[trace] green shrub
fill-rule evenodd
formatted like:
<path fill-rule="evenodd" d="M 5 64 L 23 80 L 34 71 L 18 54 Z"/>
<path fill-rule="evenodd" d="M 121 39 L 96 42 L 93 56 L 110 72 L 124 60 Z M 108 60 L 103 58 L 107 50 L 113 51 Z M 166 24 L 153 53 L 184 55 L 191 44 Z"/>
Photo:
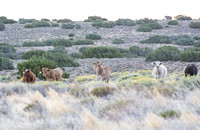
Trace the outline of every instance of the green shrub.
<path fill-rule="evenodd" d="M 61 27 L 63 28 L 61 29 L 73 29 L 75 26 L 74 25 L 69 23 L 70 24 L 67 24 L 63 23 Z"/>
<path fill-rule="evenodd" d="M 6 20 L 7 18 L 8 17 L 2 16 L 0 16 L 0 21 Z"/>
<path fill-rule="evenodd" d="M 163 43 L 167 44 L 171 43 L 170 37 L 165 35 L 157 35 L 153 36 L 150 36 L 148 39 L 140 41 L 140 43 Z"/>
<path fill-rule="evenodd" d="M 5 24 L 11 24 L 16 23 L 18 22 L 12 19 L 3 19 L 5 20 L 0 20 L 0 22 L 1 22 Z"/>
<path fill-rule="evenodd" d="M 136 25 L 135 21 L 134 21 L 130 19 L 119 19 L 114 23 L 117 25 L 130 26 L 135 26 Z"/>
<path fill-rule="evenodd" d="M 41 50 L 33 50 L 25 52 L 22 56 L 22 59 L 29 59 L 33 56 L 37 56 L 36 57 L 42 56 L 45 52 L 46 53 L 45 51 Z"/>
<path fill-rule="evenodd" d="M 152 30 L 152 28 L 148 26 L 144 25 L 140 25 L 136 30 L 136 31 L 141 32 L 151 32 Z"/>
<path fill-rule="evenodd" d="M 0 53 L 0 57 L 5 57 L 10 59 L 17 60 L 21 59 L 22 53 Z"/>
<path fill-rule="evenodd" d="M 69 78 L 70 76 L 71 75 L 67 72 L 64 72 L 62 76 L 62 78 Z"/>
<path fill-rule="evenodd" d="M 21 18 L 20 20 L 19 18 L 19 23 L 22 24 L 35 22 L 37 20 L 33 19 L 27 19 Z"/>
<path fill-rule="evenodd" d="M 152 19 L 146 18 L 142 19 L 140 19 L 135 22 L 138 24 L 144 24 L 153 23 L 157 21 Z"/>
<path fill-rule="evenodd" d="M 73 44 L 74 43 L 70 40 L 68 40 L 61 38 L 56 39 L 52 40 L 52 44 L 54 47 L 59 46 L 71 47 Z"/>
<path fill-rule="evenodd" d="M 83 40 L 76 40 L 78 41 L 74 42 L 74 45 L 93 45 L 94 43 L 94 41 L 89 39 L 85 39 Z"/>
<path fill-rule="evenodd" d="M 116 91 L 116 88 L 110 87 L 96 87 L 98 88 L 94 88 L 91 92 L 94 96 L 101 97 L 111 95 L 115 92 L 113 91 Z"/>
<path fill-rule="evenodd" d="M 81 29 L 81 25 L 79 24 L 75 24 L 75 28 L 77 29 Z"/>
<path fill-rule="evenodd" d="M 115 23 L 113 22 L 103 22 L 102 25 L 103 28 L 113 28 L 115 25 Z"/>
<path fill-rule="evenodd" d="M 186 35 L 180 35 L 176 36 L 170 36 L 170 38 L 173 44 L 180 45 L 193 45 L 194 43 L 194 41 L 190 36 Z"/>
<path fill-rule="evenodd" d="M 60 19 L 56 21 L 59 23 L 72 23 L 73 21 L 69 19 Z"/>
<path fill-rule="evenodd" d="M 80 54 L 81 53 L 88 48 L 90 47 L 82 47 L 80 48 L 79 49 Z"/>
<path fill-rule="evenodd" d="M 180 116 L 180 112 L 177 112 L 173 110 L 166 110 L 168 111 L 161 112 L 160 115 L 161 116 L 166 119 L 170 118 L 179 117 Z"/>
<path fill-rule="evenodd" d="M 182 15 L 178 15 L 174 17 L 175 19 L 180 20 L 191 20 L 193 19 L 189 16 Z"/>
<path fill-rule="evenodd" d="M 87 39 L 96 40 L 100 40 L 101 38 L 101 36 L 97 34 L 88 34 L 84 37 Z"/>
<path fill-rule="evenodd" d="M 94 58 L 92 57 L 99 58 L 121 58 L 122 56 L 122 55 L 118 49 L 116 48 L 100 47 L 90 47 L 92 48 L 88 48 L 82 52 L 82 58 Z"/>
<path fill-rule="evenodd" d="M 82 55 L 78 53 L 71 53 L 70 56 L 74 58 L 79 58 L 80 59 Z"/>
<path fill-rule="evenodd" d="M 31 42 L 33 41 L 29 42 L 25 42 L 21 45 L 24 46 L 51 46 L 52 45 L 52 41 L 50 40 L 45 40 L 47 41 L 37 42 Z"/>
<path fill-rule="evenodd" d="M 170 60 L 175 61 L 179 60 L 180 56 L 180 52 L 176 47 L 170 46 L 164 46 L 156 49 L 152 52 L 147 54 L 145 58 L 146 61 L 158 61 L 156 60 L 162 61 L 166 61 Z"/>
<path fill-rule="evenodd" d="M 44 18 L 40 20 L 43 21 L 47 21 L 47 22 L 51 20 Z"/>
<path fill-rule="evenodd" d="M 15 53 L 16 52 L 15 48 L 11 45 L 3 43 L 0 43 L 0 53 Z"/>
<path fill-rule="evenodd" d="M 172 20 L 172 17 L 170 16 L 165 16 L 165 19 L 168 20 Z"/>
<path fill-rule="evenodd" d="M 75 34 L 71 33 L 67 35 L 70 37 L 74 37 L 74 35 Z"/>
<path fill-rule="evenodd" d="M 9 58 L 4 57 L 0 57 L 0 71 L 5 70 L 10 70 L 14 69 L 14 65 L 13 67 L 12 63 Z"/>
<path fill-rule="evenodd" d="M 194 47 L 200 47 L 200 41 L 194 43 Z"/>
<path fill-rule="evenodd" d="M 19 63 L 17 64 L 18 72 L 21 78 L 23 75 L 22 71 L 26 70 L 27 69 L 31 69 L 31 70 L 36 76 L 37 77 L 41 79 L 45 79 L 44 78 L 39 72 L 43 67 L 47 67 L 51 69 L 58 67 L 56 63 L 43 57 L 39 57 L 33 56 L 32 58 L 25 62 Z"/>
<path fill-rule="evenodd" d="M 93 22 L 93 20 L 91 19 L 85 19 L 84 22 Z"/>
<path fill-rule="evenodd" d="M 102 27 L 103 20 L 99 19 L 98 19 L 94 21 L 93 20 L 92 26 L 98 28 Z"/>
<path fill-rule="evenodd" d="M 168 23 L 168 25 L 178 25 L 179 24 L 177 20 L 170 20 Z"/>
<path fill-rule="evenodd" d="M 0 22 L 0 31 L 2 31 L 6 28 L 5 27 L 4 23 Z"/>
<path fill-rule="evenodd" d="M 193 37 L 194 40 L 200 40 L 200 37 L 198 36 Z"/>
<path fill-rule="evenodd" d="M 129 48 L 129 51 L 130 53 L 138 55 L 138 54 L 140 50 L 141 49 L 137 46 L 133 46 Z"/>
<path fill-rule="evenodd" d="M 144 48 L 140 48 L 139 52 L 136 54 L 139 56 L 145 57 L 145 56 L 153 51 L 151 48 L 146 47 Z"/>
<path fill-rule="evenodd" d="M 144 25 L 148 26 L 153 29 L 162 29 L 163 27 L 159 24 L 156 22 L 152 23 L 149 23 Z"/>
<path fill-rule="evenodd" d="M 75 67 L 80 65 L 78 63 L 74 61 L 74 59 L 69 57 L 67 54 L 68 53 L 60 53 L 46 52 L 47 53 L 43 54 L 43 57 L 45 57 L 45 59 L 53 61 L 60 67 Z"/>
<path fill-rule="evenodd" d="M 26 28 L 36 28 L 36 26 L 32 24 L 27 24 L 23 27 Z"/>
<path fill-rule="evenodd" d="M 124 41 L 121 39 L 114 39 L 112 42 L 112 44 L 124 44 Z"/>
<path fill-rule="evenodd" d="M 181 52 L 180 57 L 181 61 L 192 62 L 199 62 L 200 60 L 200 48 L 199 47 L 197 48 L 193 48 L 187 49 Z"/>
<path fill-rule="evenodd" d="M 199 29 L 200 27 L 200 22 L 191 22 L 189 25 L 190 28 Z"/>
<path fill-rule="evenodd" d="M 51 25 L 50 26 L 49 22 L 43 21 L 36 21 L 38 22 L 33 22 L 32 24 L 37 27 L 50 27 Z"/>
<path fill-rule="evenodd" d="M 105 18 L 103 18 L 99 16 L 89 16 L 87 20 L 84 20 L 88 22 L 91 21 L 92 22 L 98 20 L 107 21 L 107 19 Z"/>
<path fill-rule="evenodd" d="M 67 53 L 66 49 L 64 47 L 60 46 L 56 46 L 56 48 L 55 46 L 53 50 L 49 50 L 49 52 L 58 53 Z"/>
<path fill-rule="evenodd" d="M 59 25 L 60 24 L 56 23 L 51 22 L 51 26 L 54 27 L 59 27 Z"/>

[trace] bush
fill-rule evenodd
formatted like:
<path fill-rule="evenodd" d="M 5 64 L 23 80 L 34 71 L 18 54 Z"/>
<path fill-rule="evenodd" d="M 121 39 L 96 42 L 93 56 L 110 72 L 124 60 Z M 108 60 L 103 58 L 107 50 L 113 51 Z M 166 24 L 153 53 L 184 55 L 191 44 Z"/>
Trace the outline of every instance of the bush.
<path fill-rule="evenodd" d="M 168 23 L 168 25 L 178 25 L 179 24 L 177 20 L 170 20 Z"/>
<path fill-rule="evenodd" d="M 187 49 L 181 52 L 180 57 L 181 61 L 190 62 L 199 62 L 200 60 L 200 48 L 199 47 L 197 48 L 193 48 Z"/>
<path fill-rule="evenodd" d="M 59 23 L 72 23 L 73 21 L 69 19 L 60 19 L 56 21 Z"/>
<path fill-rule="evenodd" d="M 97 87 L 99 88 L 94 88 L 91 92 L 94 96 L 101 97 L 106 96 L 112 94 L 113 94 L 116 89 L 112 87 L 113 88 L 109 87 Z"/>
<path fill-rule="evenodd" d="M 17 60 L 21 59 L 22 53 L 0 53 L 0 57 L 5 57 L 10 59 Z"/>
<path fill-rule="evenodd" d="M 156 49 L 152 52 L 147 54 L 145 58 L 146 61 L 158 61 L 156 60 L 162 61 L 166 61 L 170 60 L 175 61 L 179 60 L 180 55 L 180 51 L 175 47 L 171 46 L 164 46 Z"/>
<path fill-rule="evenodd" d="M 74 62 L 74 59 L 69 57 L 67 54 L 68 53 L 60 53 L 46 52 L 47 53 L 43 54 L 43 58 L 44 57 L 48 60 L 54 61 L 59 67 L 75 67 L 80 65 L 76 62 Z"/>
<path fill-rule="evenodd" d="M 54 27 L 59 27 L 59 24 L 57 23 L 53 23 L 52 21 L 51 26 Z"/>
<path fill-rule="evenodd" d="M 190 36 L 186 35 L 180 35 L 176 36 L 170 36 L 170 38 L 173 44 L 180 45 L 193 45 L 194 44 L 194 40 L 192 40 L 192 38 Z"/>
<path fill-rule="evenodd" d="M 114 23 L 117 25 L 130 26 L 135 26 L 136 25 L 135 21 L 134 21 L 130 19 L 119 19 Z"/>
<path fill-rule="evenodd" d="M 140 50 L 141 49 L 137 46 L 133 46 L 129 48 L 129 51 L 130 53 L 138 55 L 138 54 Z"/>
<path fill-rule="evenodd" d="M 101 36 L 96 34 L 88 34 L 84 37 L 87 39 L 96 40 L 100 40 L 101 38 Z"/>
<path fill-rule="evenodd" d="M 152 30 L 152 28 L 148 26 L 144 25 L 140 25 L 136 30 L 136 31 L 141 32 L 151 32 Z"/>
<path fill-rule="evenodd" d="M 103 28 L 113 28 L 115 25 L 115 23 L 113 22 L 103 22 L 102 25 Z"/>
<path fill-rule="evenodd" d="M 93 22 L 98 20 L 107 21 L 107 19 L 105 18 L 103 18 L 99 16 L 89 16 L 88 19 L 84 20 L 84 22 Z"/>
<path fill-rule="evenodd" d="M 61 27 L 63 28 L 61 29 L 73 29 L 75 26 L 72 24 L 67 24 L 63 23 Z"/>
<path fill-rule="evenodd" d="M 190 28 L 199 29 L 200 27 L 200 22 L 192 22 L 194 23 L 190 23 L 189 26 Z"/>
<path fill-rule="evenodd" d="M 71 33 L 67 35 L 70 37 L 73 37 L 74 35 L 75 34 Z"/>
<path fill-rule="evenodd" d="M 59 46 L 71 47 L 73 44 L 74 43 L 70 40 L 62 39 L 63 38 L 60 38 L 52 40 L 52 44 L 54 47 Z"/>
<path fill-rule="evenodd" d="M 0 31 L 2 31 L 6 28 L 5 27 L 4 23 L 0 22 Z"/>
<path fill-rule="evenodd" d="M 172 17 L 170 16 L 165 16 L 165 19 L 168 20 L 172 20 Z"/>
<path fill-rule="evenodd" d="M 47 22 L 51 20 L 44 18 L 40 20 L 43 21 L 47 21 Z"/>
<path fill-rule="evenodd" d="M 77 29 L 81 29 L 81 25 L 79 24 L 75 24 L 75 28 Z"/>
<path fill-rule="evenodd" d="M 56 63 L 43 57 L 39 57 L 33 56 L 33 57 L 28 60 L 28 61 L 20 63 L 17 64 L 18 72 L 21 78 L 23 75 L 22 71 L 26 70 L 27 69 L 31 69 L 31 70 L 36 76 L 37 77 L 41 78 L 39 79 L 44 79 L 44 78 L 39 72 L 43 67 L 47 67 L 51 69 L 58 67 Z"/>
<path fill-rule="evenodd" d="M 94 43 L 94 41 L 89 39 L 85 39 L 83 40 L 76 40 L 78 41 L 74 42 L 74 45 L 93 45 Z"/>
<path fill-rule="evenodd" d="M 13 67 L 12 63 L 9 58 L 4 57 L 0 57 L 0 71 L 5 70 L 13 70 L 14 69 L 14 65 Z"/>
<path fill-rule="evenodd" d="M 71 75 L 67 72 L 64 72 L 62 76 L 62 78 L 69 78 L 70 76 Z"/>
<path fill-rule="evenodd" d="M 43 21 L 36 21 L 38 22 L 33 22 L 32 24 L 37 27 L 50 27 L 51 25 L 50 26 L 49 22 Z"/>
<path fill-rule="evenodd" d="M 80 54 L 81 53 L 88 48 L 90 47 L 82 47 L 80 48 L 79 49 Z"/>
<path fill-rule="evenodd" d="M 36 42 L 32 42 L 34 41 L 29 42 L 25 42 L 21 45 L 24 46 L 51 46 L 52 44 L 52 40 L 45 40 L 47 41 L 38 42 L 40 41 Z"/>
<path fill-rule="evenodd" d="M 180 20 L 191 20 L 193 19 L 189 16 L 182 15 L 178 15 L 174 17 L 175 19 Z"/>
<path fill-rule="evenodd" d="M 36 28 L 36 26 L 32 24 L 27 24 L 23 27 L 26 28 Z"/>
<path fill-rule="evenodd" d="M 157 22 L 155 21 L 157 20 L 153 20 L 148 18 L 144 18 L 144 19 L 137 20 L 136 23 L 139 24 L 145 24 Z"/>
<path fill-rule="evenodd" d="M 170 118 L 179 117 L 180 117 L 180 112 L 177 112 L 173 110 L 166 110 L 168 111 L 161 112 L 160 115 L 161 116 L 166 119 Z"/>
<path fill-rule="evenodd" d="M 79 58 L 80 59 L 82 55 L 78 53 L 71 53 L 70 56 L 74 58 Z"/>
<path fill-rule="evenodd" d="M 37 20 L 33 19 L 27 19 L 21 18 L 20 20 L 19 18 L 19 23 L 22 24 L 35 22 Z"/>
<path fill-rule="evenodd" d="M 3 43 L 0 43 L 0 53 L 15 53 L 16 52 L 15 48 L 11 45 Z"/>
<path fill-rule="evenodd" d="M 0 16 L 0 21 L 5 20 L 8 18 L 4 16 Z"/>
<path fill-rule="evenodd" d="M 153 51 L 151 48 L 146 47 L 144 48 L 140 48 L 139 52 L 136 54 L 139 56 L 145 57 L 145 56 Z"/>
<path fill-rule="evenodd" d="M 112 44 L 124 44 L 124 41 L 121 39 L 114 39 L 112 42 Z"/>
<path fill-rule="evenodd" d="M 49 50 L 49 52 L 58 53 L 67 53 L 67 52 L 64 47 L 60 46 L 56 46 L 56 48 L 55 46 L 53 50 Z"/>
<path fill-rule="evenodd" d="M 5 20 L 0 20 L 0 22 L 1 22 L 5 24 L 11 24 L 16 23 L 18 22 L 12 19 L 3 19 Z"/>
<path fill-rule="evenodd" d="M 200 40 L 200 37 L 198 36 L 193 37 L 194 40 Z"/>
<path fill-rule="evenodd" d="M 95 21 L 93 21 L 92 26 L 98 28 L 102 27 L 103 20 L 99 19 Z"/>
<path fill-rule="evenodd" d="M 45 51 L 41 50 L 33 50 L 25 52 L 22 56 L 22 59 L 29 59 L 33 56 L 37 56 L 36 57 L 42 56 L 45 52 L 46 53 Z"/>
<path fill-rule="evenodd" d="M 157 35 L 153 36 L 150 36 L 148 39 L 140 41 L 140 43 L 163 43 L 167 44 L 171 43 L 170 37 L 165 35 Z"/>
<path fill-rule="evenodd" d="M 200 41 L 194 43 L 194 47 L 200 47 Z"/>
<path fill-rule="evenodd" d="M 162 29 L 163 27 L 159 24 L 156 22 L 152 23 L 149 23 L 144 25 L 148 26 L 153 29 Z"/>
<path fill-rule="evenodd" d="M 88 48 L 82 52 L 82 58 L 94 58 L 92 57 L 99 58 L 121 58 L 122 56 L 122 55 L 118 49 L 116 48 L 100 47 L 90 47 L 92 48 Z"/>

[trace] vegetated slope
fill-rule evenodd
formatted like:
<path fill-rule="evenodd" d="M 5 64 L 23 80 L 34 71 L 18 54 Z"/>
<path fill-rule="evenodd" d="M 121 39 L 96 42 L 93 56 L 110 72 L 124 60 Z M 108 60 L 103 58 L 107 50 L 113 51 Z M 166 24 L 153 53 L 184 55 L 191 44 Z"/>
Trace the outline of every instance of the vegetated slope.
<path fill-rule="evenodd" d="M 150 70 L 142 70 L 137 72 L 132 72 L 112 73 L 111 80 L 109 84 L 96 80 L 94 75 L 85 75 L 76 77 L 73 83 L 69 84 L 64 81 L 58 82 L 39 81 L 34 84 L 24 84 L 19 81 L 15 81 L 7 83 L 0 83 L 0 91 L 2 91 L 9 96 L 6 96 L 1 93 L 0 102 L 1 103 L 0 110 L 0 129 L 20 129 L 24 128 L 31 129 L 65 129 L 108 129 L 112 128 L 117 129 L 165 129 L 182 129 L 186 128 L 191 129 L 199 129 L 199 120 L 200 116 L 199 111 L 200 98 L 199 81 L 200 76 L 185 78 L 183 73 L 171 73 L 164 79 L 156 80 L 152 78 Z M 5 82 L 6 76 L 5 78 L 0 80 Z"/>

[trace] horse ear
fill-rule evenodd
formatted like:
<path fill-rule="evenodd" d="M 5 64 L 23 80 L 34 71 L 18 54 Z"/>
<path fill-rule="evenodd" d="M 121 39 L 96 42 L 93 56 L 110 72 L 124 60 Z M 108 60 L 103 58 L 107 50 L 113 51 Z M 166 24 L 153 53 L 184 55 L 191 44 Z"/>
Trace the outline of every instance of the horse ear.
<path fill-rule="evenodd" d="M 49 71 L 50 71 L 50 69 L 46 70 Z"/>
<path fill-rule="evenodd" d="M 160 66 L 161 65 L 164 63 L 160 62 Z"/>

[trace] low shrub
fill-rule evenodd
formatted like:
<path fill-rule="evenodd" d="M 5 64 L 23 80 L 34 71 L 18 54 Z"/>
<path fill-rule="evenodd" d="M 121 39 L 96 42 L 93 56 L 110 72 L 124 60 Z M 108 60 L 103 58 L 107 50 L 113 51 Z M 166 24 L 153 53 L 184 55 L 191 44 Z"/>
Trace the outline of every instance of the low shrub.
<path fill-rule="evenodd" d="M 158 48 L 151 52 L 146 55 L 145 60 L 148 61 L 158 61 L 156 60 L 162 61 L 166 61 L 170 60 L 175 61 L 179 60 L 180 56 L 180 52 L 176 47 L 170 46 L 164 46 L 159 48 Z"/>
<path fill-rule="evenodd" d="M 62 76 L 62 78 L 69 78 L 70 76 L 71 75 L 67 72 L 64 72 Z"/>
<path fill-rule="evenodd" d="M 45 51 L 41 50 L 33 50 L 25 52 L 22 56 L 22 59 L 29 59 L 33 56 L 39 57 L 40 56 L 41 56 L 46 53 Z"/>
<path fill-rule="evenodd" d="M 200 41 L 194 43 L 194 47 L 200 47 Z"/>
<path fill-rule="evenodd" d="M 112 42 L 112 44 L 124 44 L 124 41 L 121 39 L 114 39 Z"/>
<path fill-rule="evenodd" d="M 22 53 L 0 53 L 0 57 L 5 57 L 13 60 L 17 60 L 21 59 Z"/>
<path fill-rule="evenodd" d="M 177 112 L 173 110 L 166 110 L 168 111 L 161 112 L 160 115 L 161 116 L 166 119 L 171 118 L 175 118 L 176 116 L 176 118 L 180 116 L 181 113 L 179 112 Z"/>
<path fill-rule="evenodd" d="M 170 16 L 165 16 L 165 19 L 168 20 L 172 20 L 172 17 Z"/>
<path fill-rule="evenodd" d="M 60 46 L 56 46 L 56 48 L 55 46 L 53 50 L 49 50 L 49 52 L 58 53 L 67 53 L 66 49 L 64 47 Z"/>
<path fill-rule="evenodd" d="M 102 27 L 103 20 L 99 19 L 96 20 L 92 22 L 92 26 L 98 28 Z"/>
<path fill-rule="evenodd" d="M 63 28 L 61 29 L 72 29 L 76 26 L 74 25 L 69 23 L 67 24 L 63 23 L 61 27 Z"/>
<path fill-rule="evenodd" d="M 115 23 L 113 22 L 102 22 L 102 27 L 105 28 L 113 28 L 115 25 Z"/>
<path fill-rule="evenodd" d="M 0 53 L 16 53 L 16 52 L 15 48 L 11 45 L 3 43 L 0 43 Z"/>
<path fill-rule="evenodd" d="M 0 22 L 1 22 L 5 24 L 13 24 L 18 22 L 12 19 L 3 19 L 5 20 L 0 20 Z"/>
<path fill-rule="evenodd" d="M 52 26 L 48 23 L 50 22 L 42 21 L 35 21 L 37 22 L 33 22 L 32 24 L 37 27 L 49 27 Z"/>
<path fill-rule="evenodd" d="M 166 24 L 171 25 L 178 25 L 179 24 L 177 20 L 171 20 Z"/>
<path fill-rule="evenodd" d="M 170 37 L 165 35 L 157 35 L 153 36 L 150 36 L 148 39 L 140 41 L 140 43 L 164 43 L 168 44 L 171 43 Z"/>
<path fill-rule="evenodd" d="M 80 48 L 79 49 L 80 54 L 81 53 L 88 48 L 90 47 L 82 47 Z"/>
<path fill-rule="evenodd" d="M 36 28 L 36 26 L 32 24 L 27 24 L 23 27 L 26 28 Z"/>
<path fill-rule="evenodd" d="M 38 42 L 40 41 L 36 42 L 31 41 L 29 42 L 25 42 L 21 45 L 24 46 L 51 46 L 52 44 L 52 40 L 45 40 L 47 41 Z"/>
<path fill-rule="evenodd" d="M 200 48 L 199 47 L 197 48 L 193 48 L 187 49 L 181 52 L 180 57 L 181 61 L 190 62 L 199 62 L 200 60 Z"/>
<path fill-rule="evenodd" d="M 195 29 L 199 29 L 200 27 L 200 22 L 191 22 L 189 25 L 189 27 Z"/>
<path fill-rule="evenodd" d="M 98 19 L 105 21 L 106 21 L 108 20 L 99 16 L 89 16 L 88 19 L 91 19 L 93 21 L 100 20 Z"/>
<path fill-rule="evenodd" d="M 47 22 L 51 20 L 44 18 L 40 20 L 43 21 L 47 21 Z"/>
<path fill-rule="evenodd" d="M 75 24 L 75 28 L 77 29 L 81 29 L 81 25 L 79 24 Z"/>
<path fill-rule="evenodd" d="M 141 32 L 151 32 L 152 30 L 152 28 L 148 26 L 144 25 L 140 25 L 136 30 L 136 31 Z"/>
<path fill-rule="evenodd" d="M 73 37 L 76 36 L 72 33 L 68 34 L 69 37 Z"/>
<path fill-rule="evenodd" d="M 80 59 L 82 56 L 81 54 L 77 53 L 71 53 L 70 55 L 71 57 Z"/>
<path fill-rule="evenodd" d="M 59 25 L 60 24 L 56 23 L 51 22 L 51 26 L 54 27 L 59 27 Z"/>
<path fill-rule="evenodd" d="M 153 23 L 157 21 L 152 19 L 146 18 L 142 19 L 136 20 L 136 23 L 139 24 L 144 24 Z"/>
<path fill-rule="evenodd" d="M 138 55 L 138 54 L 140 50 L 141 49 L 137 46 L 133 46 L 129 48 L 129 51 L 130 53 Z"/>
<path fill-rule="evenodd" d="M 200 40 L 200 37 L 198 36 L 194 36 L 193 39 L 196 40 Z"/>
<path fill-rule="evenodd" d="M 34 56 L 27 61 L 20 63 L 17 64 L 18 72 L 21 78 L 23 75 L 23 71 L 27 69 L 31 69 L 31 70 L 36 76 L 37 77 L 41 79 L 45 79 L 44 78 L 39 72 L 43 67 L 47 67 L 51 69 L 58 67 L 58 65 L 54 62 L 43 57 L 38 57 Z"/>
<path fill-rule="evenodd" d="M 56 39 L 52 40 L 52 44 L 54 47 L 59 46 L 71 47 L 73 44 L 74 43 L 70 40 L 68 40 L 61 38 Z"/>
<path fill-rule="evenodd" d="M 74 42 L 74 45 L 93 45 L 94 43 L 94 41 L 89 39 L 86 39 L 82 40 L 78 40 Z"/>
<path fill-rule="evenodd" d="M 96 40 L 100 40 L 101 38 L 101 36 L 97 34 L 88 34 L 84 37 L 87 39 Z"/>
<path fill-rule="evenodd" d="M 159 24 L 156 22 L 152 23 L 148 23 L 144 25 L 148 26 L 153 29 L 162 29 L 163 27 Z"/>
<path fill-rule="evenodd" d="M 136 25 L 135 21 L 134 21 L 130 19 L 119 19 L 114 23 L 117 25 L 130 26 L 135 26 Z"/>
<path fill-rule="evenodd" d="M 94 88 L 91 92 L 94 96 L 101 97 L 111 95 L 115 92 L 113 91 L 116 91 L 116 88 L 110 87 L 96 87 L 98 88 Z"/>
<path fill-rule="evenodd" d="M 14 69 L 14 65 L 13 67 L 12 63 L 9 58 L 4 57 L 0 57 L 0 71 L 5 70 L 13 70 Z"/>
<path fill-rule="evenodd" d="M 173 44 L 180 45 L 193 45 L 194 43 L 194 41 L 190 36 L 186 35 L 180 35 L 176 36 L 170 36 L 170 38 Z"/>
<path fill-rule="evenodd" d="M 137 52 L 137 55 L 140 56 L 144 57 L 148 54 L 152 52 L 154 50 L 151 48 L 146 47 L 144 48 L 140 48 L 139 52 Z"/>
<path fill-rule="evenodd" d="M 1 31 L 5 30 L 5 26 L 4 23 L 0 22 L 0 31 Z"/>
<path fill-rule="evenodd" d="M 37 21 L 34 19 L 28 19 L 20 18 L 19 21 L 20 24 L 31 23 Z"/>
<path fill-rule="evenodd" d="M 91 47 L 89 48 L 88 48 L 82 52 L 82 58 L 94 58 L 92 57 L 99 58 L 121 58 L 122 56 L 122 55 L 118 49 L 117 48 L 101 47 Z"/>
<path fill-rule="evenodd" d="M 59 23 L 72 23 L 73 21 L 69 19 L 60 19 L 56 21 Z"/>
<path fill-rule="evenodd" d="M 174 17 L 175 19 L 180 20 L 191 20 L 193 19 L 189 16 L 182 15 L 178 15 Z"/>

